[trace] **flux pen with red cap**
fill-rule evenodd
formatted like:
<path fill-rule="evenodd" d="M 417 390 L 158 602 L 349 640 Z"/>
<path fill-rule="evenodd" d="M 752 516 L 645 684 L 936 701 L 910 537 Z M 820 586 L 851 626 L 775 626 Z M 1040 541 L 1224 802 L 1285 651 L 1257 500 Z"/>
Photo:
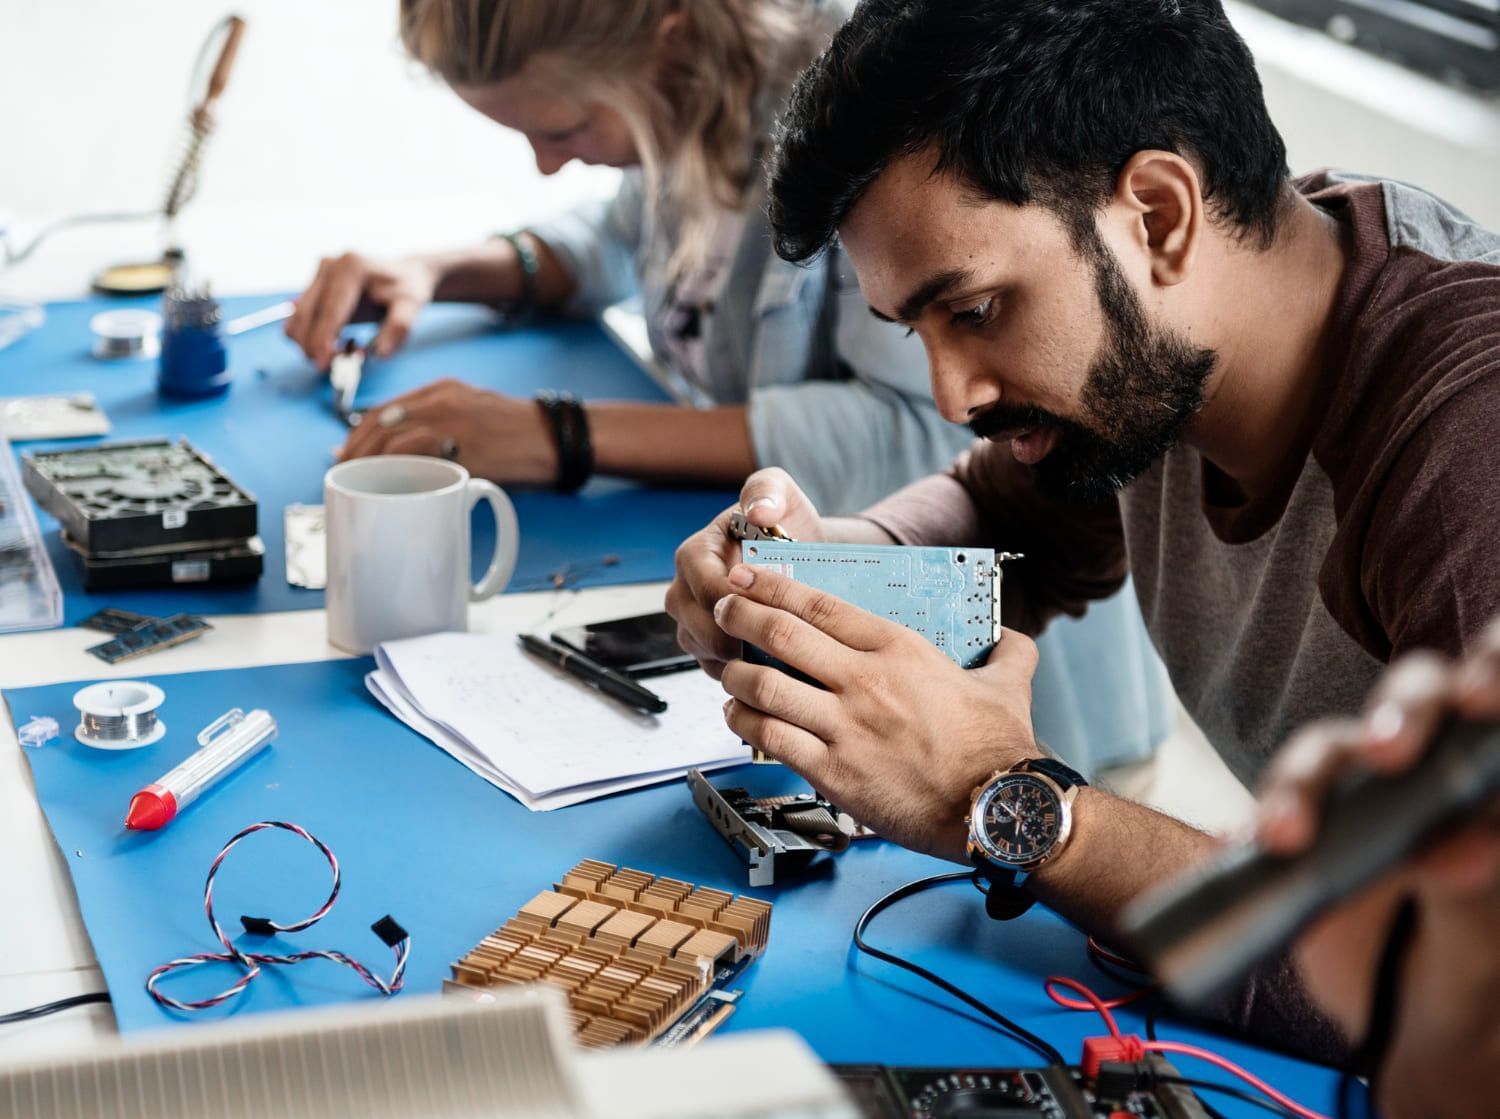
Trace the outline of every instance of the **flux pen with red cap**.
<path fill-rule="evenodd" d="M 271 743 L 277 735 L 277 723 L 267 711 L 258 708 L 247 713 L 236 707 L 200 731 L 197 738 L 201 748 L 157 781 L 146 786 L 134 795 L 127 810 L 125 828 L 135 830 L 156 830 L 167 824 L 204 792 Z"/>

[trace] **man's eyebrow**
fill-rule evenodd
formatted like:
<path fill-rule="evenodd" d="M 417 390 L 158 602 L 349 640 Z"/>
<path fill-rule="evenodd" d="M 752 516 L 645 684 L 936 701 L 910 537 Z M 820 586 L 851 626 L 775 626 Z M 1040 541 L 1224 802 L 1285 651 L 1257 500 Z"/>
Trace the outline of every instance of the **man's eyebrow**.
<path fill-rule="evenodd" d="M 970 284 L 973 280 L 973 273 L 966 269 L 953 269 L 933 275 L 921 283 L 901 304 L 894 318 L 871 306 L 871 314 L 882 321 L 910 323 L 918 320 L 929 305 L 956 289 Z"/>

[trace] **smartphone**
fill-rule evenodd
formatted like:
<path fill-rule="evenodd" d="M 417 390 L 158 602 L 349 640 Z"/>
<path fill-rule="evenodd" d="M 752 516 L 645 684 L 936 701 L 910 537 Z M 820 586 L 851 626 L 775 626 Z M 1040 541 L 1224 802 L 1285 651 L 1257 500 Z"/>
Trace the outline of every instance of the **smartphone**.
<path fill-rule="evenodd" d="M 573 627 L 560 628 L 551 634 L 552 640 L 577 651 L 601 664 L 634 678 L 654 676 L 690 669 L 696 666 L 696 660 L 681 649 L 676 639 L 677 623 L 665 611 Z"/>

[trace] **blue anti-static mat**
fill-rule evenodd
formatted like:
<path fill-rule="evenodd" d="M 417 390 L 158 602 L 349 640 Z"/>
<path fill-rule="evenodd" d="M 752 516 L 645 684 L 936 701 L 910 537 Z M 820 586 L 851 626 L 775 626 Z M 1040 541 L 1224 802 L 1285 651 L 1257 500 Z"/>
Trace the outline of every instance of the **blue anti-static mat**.
<path fill-rule="evenodd" d="M 65 597 L 65 619 L 72 624 L 107 604 L 159 616 L 177 612 L 250 613 L 321 607 L 324 596 L 286 583 L 282 512 L 287 503 L 322 503 L 322 478 L 346 432 L 331 410 L 331 389 L 274 324 L 228 340 L 234 385 L 226 396 L 199 402 L 171 402 L 156 395 L 156 361 L 101 362 L 90 356 L 89 318 L 101 310 L 129 306 L 157 307 L 157 301 L 93 300 L 48 305 L 46 324 L 0 354 L 0 396 L 91 391 L 114 424 L 109 440 L 186 436 L 257 499 L 266 559 L 263 578 L 251 585 L 84 592 L 78 559 L 62 544 L 55 520 L 43 513 L 41 518 Z M 447 375 L 523 397 L 545 387 L 567 388 L 585 399 L 665 400 L 664 394 L 592 323 L 565 323 L 514 331 L 497 331 L 492 314 L 473 307 L 430 307 L 404 352 L 387 361 L 368 363 L 359 402 L 364 407 Z M 521 553 L 511 589 L 540 589 L 554 572 L 568 570 L 570 586 L 628 583 L 670 578 L 674 548 L 734 499 L 722 491 L 652 488 L 601 479 L 573 498 L 547 493 L 513 493 L 521 528 Z M 476 570 L 481 570 L 493 548 L 493 522 L 486 512 L 475 519 Z M 266 306 L 281 296 L 225 299 L 226 319 Z M 17 452 L 54 446 L 82 446 L 97 439 L 18 444 Z M 600 562 L 609 554 L 619 559 L 609 567 Z"/>
<path fill-rule="evenodd" d="M 142 987 L 151 968 L 176 956 L 217 949 L 201 906 L 207 865 L 231 834 L 259 819 L 296 821 L 332 846 L 342 865 L 345 888 L 333 912 L 312 930 L 279 939 L 279 948 L 339 948 L 388 975 L 392 957 L 367 926 L 389 912 L 413 934 L 408 991 L 436 992 L 452 961 L 582 858 L 594 858 L 743 893 L 746 870 L 695 809 L 679 782 L 548 813 L 531 813 L 389 716 L 368 697 L 362 680 L 368 659 L 164 676 L 166 737 L 154 747 L 117 754 L 92 750 L 67 739 L 26 749 L 41 804 L 72 874 L 84 919 L 114 1000 L 118 1023 L 125 1032 L 186 1020 L 157 1008 Z M 914 977 L 850 951 L 850 929 L 865 906 L 900 883 L 952 867 L 881 842 L 869 842 L 827 861 L 801 884 L 754 892 L 775 904 L 768 953 L 744 976 L 745 997 L 730 1028 L 791 1026 L 826 1059 L 849 1062 L 1035 1064 L 1036 1057 Z M 1052 972 L 1080 977 L 1108 997 L 1124 991 L 1088 965 L 1083 936 L 1041 907 L 1012 924 L 991 922 L 972 886 L 958 883 L 903 903 L 874 922 L 872 941 L 924 963 L 1076 1056 L 1083 1036 L 1101 1031 L 1093 1016 L 1055 1008 L 1042 993 L 1040 978 Z M 130 794 L 186 756 L 195 731 L 232 706 L 267 706 L 281 726 L 276 744 L 158 833 L 128 834 L 119 826 Z M 326 896 L 329 875 L 321 855 L 291 835 L 277 832 L 253 835 L 229 857 L 216 882 L 216 910 L 228 928 L 246 913 L 290 922 L 311 913 Z M 319 961 L 267 971 L 232 1010 L 224 1006 L 192 1017 L 195 1022 L 286 1007 L 380 998 L 345 968 Z M 1327 1071 L 1216 1037 L 1205 1042 L 1315 1108 L 1327 1109 L 1334 1079 Z M 74 722 L 73 683 L 5 692 L 12 716 L 51 715 L 66 727 Z M 777 767 L 747 767 L 714 777 L 767 794 L 790 790 L 796 778 Z M 217 966 L 171 979 L 177 997 L 200 997 L 228 985 L 233 969 Z M 1163 1023 L 1162 1036 L 1205 1043 L 1204 1033 Z M 1141 1017 L 1127 1007 L 1121 1025 L 1139 1034 Z"/>

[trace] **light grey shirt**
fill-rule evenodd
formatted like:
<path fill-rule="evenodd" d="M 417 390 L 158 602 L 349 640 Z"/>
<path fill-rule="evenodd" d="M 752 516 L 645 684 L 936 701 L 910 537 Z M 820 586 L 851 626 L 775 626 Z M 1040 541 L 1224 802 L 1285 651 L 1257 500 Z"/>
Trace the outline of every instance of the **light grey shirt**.
<path fill-rule="evenodd" d="M 755 195 L 713 309 L 701 317 L 703 363 L 701 369 L 673 369 L 719 405 L 746 404 L 757 464 L 786 468 L 824 513 L 855 512 L 920 475 L 942 468 L 971 441 L 968 429 L 943 420 L 931 398 L 924 350 L 918 340 L 871 316 L 844 253 L 835 249 L 808 268 L 788 263 L 774 255 L 762 196 Z M 612 199 L 587 204 L 530 228 L 554 251 L 579 285 L 567 311 L 588 315 L 635 294 L 642 298 L 657 359 L 670 365 L 670 349 L 663 340 L 673 295 L 667 265 L 676 236 L 673 215 L 648 215 L 640 171 L 631 170 Z"/>

